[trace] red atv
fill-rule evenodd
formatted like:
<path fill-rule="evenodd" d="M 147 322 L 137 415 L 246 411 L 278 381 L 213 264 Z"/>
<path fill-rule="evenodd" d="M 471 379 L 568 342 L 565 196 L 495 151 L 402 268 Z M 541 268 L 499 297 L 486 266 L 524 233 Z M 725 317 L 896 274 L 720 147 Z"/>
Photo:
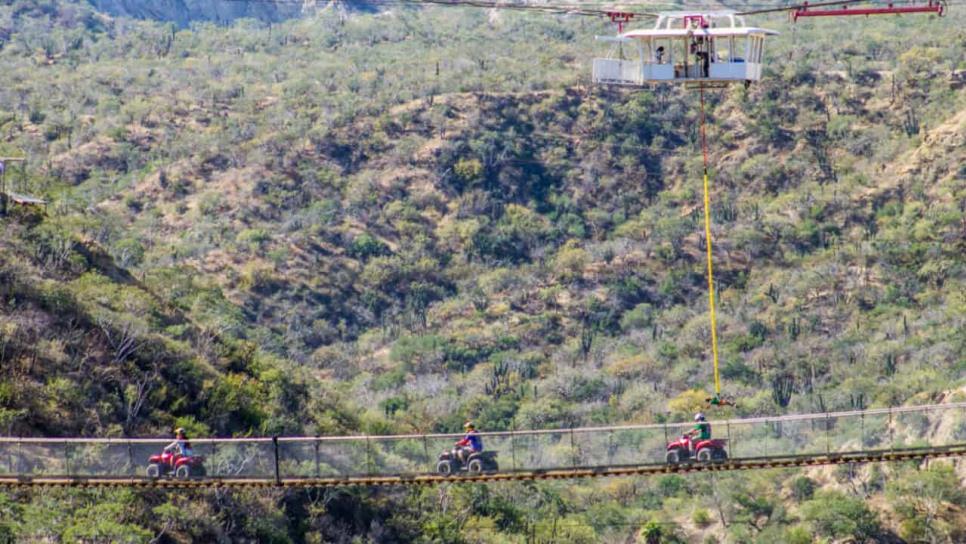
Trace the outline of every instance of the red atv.
<path fill-rule="evenodd" d="M 169 452 L 164 452 L 157 455 L 152 455 L 149 459 L 149 464 L 146 470 L 147 477 L 153 479 L 172 475 L 178 479 L 187 479 L 195 477 L 199 478 L 206 476 L 206 471 L 203 463 L 205 457 L 193 455 L 186 456 Z"/>
<path fill-rule="evenodd" d="M 725 461 L 728 457 L 725 447 L 726 439 L 711 439 L 697 440 L 694 444 L 694 456 L 690 454 L 690 445 L 692 441 L 691 436 L 685 435 L 679 439 L 667 445 L 666 460 L 668 464 L 675 465 L 684 462 L 691 462 L 696 461 L 705 463 L 715 461 Z"/>
<path fill-rule="evenodd" d="M 489 450 L 470 453 L 467 458 L 465 463 L 461 463 L 454 451 L 444 451 L 439 455 L 436 468 L 437 473 L 448 476 L 457 474 L 463 471 L 473 474 L 479 474 L 485 472 L 494 472 L 500 470 L 496 460 L 497 452 Z"/>

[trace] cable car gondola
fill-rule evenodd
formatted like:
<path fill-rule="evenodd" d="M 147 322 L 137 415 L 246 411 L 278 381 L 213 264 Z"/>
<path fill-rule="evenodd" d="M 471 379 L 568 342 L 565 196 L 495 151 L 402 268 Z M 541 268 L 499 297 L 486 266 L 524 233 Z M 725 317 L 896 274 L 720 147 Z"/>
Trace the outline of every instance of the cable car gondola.
<path fill-rule="evenodd" d="M 752 82 L 761 80 L 765 36 L 779 34 L 773 30 L 746 26 L 743 17 L 732 11 L 709 12 L 671 12 L 659 14 L 654 28 L 630 30 L 613 37 L 597 37 L 598 40 L 616 43 L 623 53 L 625 45 L 635 45 L 637 60 L 621 58 L 598 58 L 593 61 L 593 83 L 632 86 L 642 86 L 652 83 L 728 84 L 735 82 Z"/>

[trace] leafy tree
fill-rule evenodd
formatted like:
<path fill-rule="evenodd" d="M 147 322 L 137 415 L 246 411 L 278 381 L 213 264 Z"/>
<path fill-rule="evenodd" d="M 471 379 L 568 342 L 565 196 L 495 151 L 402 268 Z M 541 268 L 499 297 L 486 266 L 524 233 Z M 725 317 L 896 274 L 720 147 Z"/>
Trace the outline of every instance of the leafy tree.
<path fill-rule="evenodd" d="M 708 394 L 703 391 L 695 389 L 691 389 L 680 394 L 668 402 L 668 408 L 677 419 L 689 419 L 695 412 L 700 411 L 706 406 L 707 402 Z"/>
<path fill-rule="evenodd" d="M 472 158 L 474 159 L 460 159 L 453 167 L 455 175 L 461 180 L 463 186 L 467 186 L 473 182 L 479 179 L 483 172 L 483 165 L 478 159 Z"/>
<path fill-rule="evenodd" d="M 812 499 L 815 489 L 815 482 L 811 479 L 805 476 L 801 476 L 792 480 L 791 485 L 791 494 L 794 499 L 799 502 L 803 502 Z"/>
<path fill-rule="evenodd" d="M 586 251 L 579 247 L 578 242 L 574 240 L 570 240 L 560 248 L 554 258 L 554 268 L 559 279 L 564 282 L 569 282 L 580 279 L 583 273 L 584 268 L 588 263 L 588 257 Z"/>
<path fill-rule="evenodd" d="M 881 532 L 881 526 L 877 515 L 869 509 L 865 502 L 836 491 L 824 491 L 819 493 L 812 499 L 802 504 L 801 511 L 804 519 L 812 524 L 815 531 L 818 535 L 833 538 L 852 538 L 860 540 L 868 540 L 877 538 Z"/>
<path fill-rule="evenodd" d="M 908 470 L 888 484 L 887 493 L 901 518 L 900 536 L 910 540 L 926 540 L 932 542 L 954 542 L 964 534 L 950 514 L 950 509 L 966 506 L 966 494 L 957 482 L 957 477 L 952 466 L 944 463 L 936 463 L 923 470 Z"/>
<path fill-rule="evenodd" d="M 353 239 L 348 249 L 349 254 L 356 258 L 363 259 L 388 254 L 388 248 L 385 244 L 368 233 L 362 233 Z"/>

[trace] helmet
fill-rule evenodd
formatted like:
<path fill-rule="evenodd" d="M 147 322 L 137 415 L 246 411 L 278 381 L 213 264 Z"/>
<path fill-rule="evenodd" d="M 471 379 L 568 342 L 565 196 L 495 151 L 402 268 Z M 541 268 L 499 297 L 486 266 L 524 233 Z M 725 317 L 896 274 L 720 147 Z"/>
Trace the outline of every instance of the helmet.
<path fill-rule="evenodd" d="M 471 421 L 466 421 L 464 424 L 464 429 L 475 429 L 475 426 L 473 422 Z"/>
<path fill-rule="evenodd" d="M 185 429 L 180 427 L 176 429 L 175 430 L 175 434 L 178 435 L 184 435 L 185 433 Z"/>
<path fill-rule="evenodd" d="M 699 412 L 695 415 L 694 420 L 697 421 L 705 421 L 705 415 L 701 412 Z"/>

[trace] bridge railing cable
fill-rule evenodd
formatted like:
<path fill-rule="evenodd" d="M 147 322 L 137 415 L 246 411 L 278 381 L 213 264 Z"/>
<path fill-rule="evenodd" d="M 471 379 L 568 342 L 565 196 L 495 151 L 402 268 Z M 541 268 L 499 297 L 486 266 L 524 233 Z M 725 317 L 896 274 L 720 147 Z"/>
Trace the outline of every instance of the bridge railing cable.
<path fill-rule="evenodd" d="M 729 458 L 760 459 L 800 456 L 828 456 L 923 447 L 941 447 L 966 443 L 966 402 L 911 407 L 711 421 L 715 438 L 726 438 Z M 194 454 L 204 456 L 207 477 L 242 479 L 347 478 L 363 476 L 415 476 L 434 472 L 439 453 L 451 449 L 459 434 L 411 434 L 385 436 L 279 437 L 276 444 L 272 438 L 192 439 Z M 686 421 L 677 423 L 482 433 L 485 449 L 496 452 L 500 472 L 655 465 L 665 462 L 666 444 L 692 425 Z M 0 477 L 132 478 L 145 476 L 149 456 L 159 453 L 172 439 L 112 438 L 30 438 L 0 437 Z"/>

